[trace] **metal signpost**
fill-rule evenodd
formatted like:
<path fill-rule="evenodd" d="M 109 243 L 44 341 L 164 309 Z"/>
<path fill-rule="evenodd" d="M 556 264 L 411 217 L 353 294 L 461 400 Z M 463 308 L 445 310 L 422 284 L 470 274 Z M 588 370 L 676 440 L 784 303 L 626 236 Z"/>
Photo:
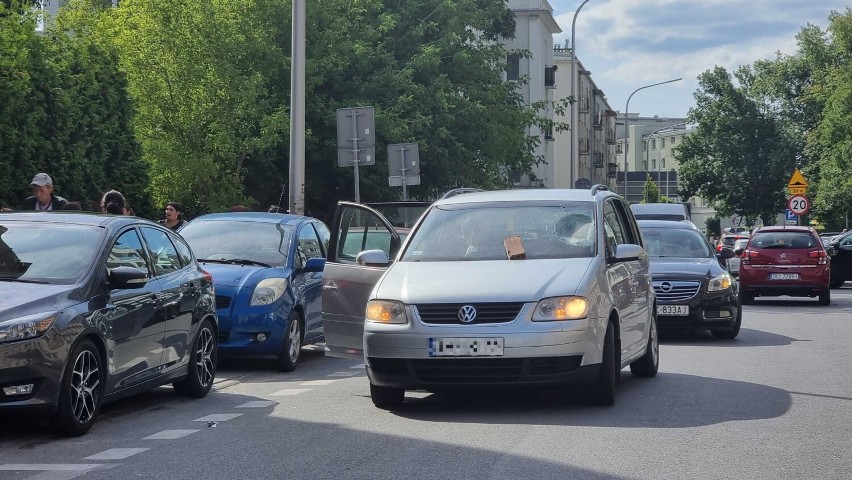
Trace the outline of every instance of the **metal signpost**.
<path fill-rule="evenodd" d="M 389 183 L 390 186 L 401 186 L 403 190 L 403 200 L 408 201 L 407 185 L 420 185 L 421 181 L 420 177 L 419 162 L 419 148 L 417 143 L 404 143 L 402 144 L 390 144 L 387 148 L 388 153 Z"/>
<path fill-rule="evenodd" d="M 796 168 L 788 182 L 787 186 L 790 196 L 787 203 L 788 211 L 796 215 L 796 224 L 799 225 L 801 217 L 809 211 L 810 205 L 805 193 L 809 184 L 798 168 Z"/>
<path fill-rule="evenodd" d="M 374 111 L 373 107 L 358 107 L 354 108 L 342 108 L 337 110 L 338 167 L 347 167 L 354 166 L 355 202 L 360 203 L 359 174 L 359 166 L 370 166 L 375 165 L 375 142 Z"/>

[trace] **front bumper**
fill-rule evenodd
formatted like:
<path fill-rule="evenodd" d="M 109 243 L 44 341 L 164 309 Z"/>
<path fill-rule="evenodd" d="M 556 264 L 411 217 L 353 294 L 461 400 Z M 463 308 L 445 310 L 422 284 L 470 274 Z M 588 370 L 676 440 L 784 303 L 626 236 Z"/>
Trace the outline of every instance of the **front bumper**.
<path fill-rule="evenodd" d="M 416 321 L 403 325 L 390 325 L 367 323 L 364 334 L 364 349 L 370 381 L 376 385 L 396 388 L 429 390 L 447 388 L 494 386 L 561 384 L 584 384 L 594 379 L 601 361 L 601 351 L 606 322 L 598 329 L 598 323 L 586 319 L 560 322 L 532 322 L 529 318 L 531 311 L 523 311 L 513 322 L 496 324 L 460 325 L 433 325 Z M 429 350 L 430 340 L 440 338 L 503 338 L 503 354 L 499 356 L 449 357 L 436 356 Z"/>
<path fill-rule="evenodd" d="M 0 412 L 19 408 L 55 410 L 59 395 L 63 370 L 68 353 L 67 345 L 64 339 L 52 329 L 44 335 L 34 339 L 0 344 Z M 6 395 L 2 388 L 24 384 L 35 384 L 32 393 L 20 395 Z"/>
<path fill-rule="evenodd" d="M 730 329 L 734 328 L 740 305 L 734 288 L 716 292 L 709 292 L 705 290 L 706 286 L 702 285 L 701 290 L 693 297 L 687 301 L 667 302 L 658 299 L 658 306 L 669 305 L 688 305 L 690 314 L 685 316 L 665 315 L 658 314 L 657 318 L 658 328 L 663 329 Z"/>

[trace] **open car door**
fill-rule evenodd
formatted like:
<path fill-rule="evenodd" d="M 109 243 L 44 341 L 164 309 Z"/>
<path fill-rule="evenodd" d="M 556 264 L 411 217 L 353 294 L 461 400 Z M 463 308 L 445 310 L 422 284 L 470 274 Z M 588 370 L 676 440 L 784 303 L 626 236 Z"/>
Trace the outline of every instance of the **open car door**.
<path fill-rule="evenodd" d="M 364 205 L 348 202 L 338 202 L 331 228 L 331 236 L 327 261 L 323 274 L 322 298 L 324 334 L 326 342 L 326 356 L 363 360 L 363 335 L 366 305 L 369 295 L 388 265 L 359 265 L 356 261 L 358 254 L 367 250 L 383 250 L 392 262 L 402 243 L 400 235 L 387 218 L 374 209 Z"/>

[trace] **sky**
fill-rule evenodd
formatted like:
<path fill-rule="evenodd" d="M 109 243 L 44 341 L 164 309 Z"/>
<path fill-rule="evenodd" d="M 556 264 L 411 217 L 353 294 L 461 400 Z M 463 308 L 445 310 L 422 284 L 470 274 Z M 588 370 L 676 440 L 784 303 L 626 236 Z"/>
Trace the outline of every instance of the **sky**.
<path fill-rule="evenodd" d="M 719 65 L 732 73 L 738 66 L 751 64 L 756 60 L 776 58 L 776 52 L 791 55 L 797 53 L 796 34 L 809 23 L 826 30 L 831 10 L 845 12 L 848 0 L 590 0 L 581 10 L 577 17 L 575 36 L 577 57 L 607 98 L 612 109 L 624 113 L 630 93 L 643 86 L 676 78 L 684 80 L 641 90 L 630 99 L 629 112 L 644 116 L 685 117 L 695 102 L 693 95 L 698 87 L 697 76 Z M 554 35 L 554 44 L 565 46 L 571 40 L 571 27 L 575 12 L 583 0 L 549 0 L 555 19 L 564 32 Z"/>

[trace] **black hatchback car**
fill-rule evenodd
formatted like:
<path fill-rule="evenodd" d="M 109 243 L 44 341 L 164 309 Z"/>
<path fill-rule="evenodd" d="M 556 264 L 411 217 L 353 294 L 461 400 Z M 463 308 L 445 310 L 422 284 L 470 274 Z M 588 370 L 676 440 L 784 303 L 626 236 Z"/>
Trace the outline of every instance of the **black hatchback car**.
<path fill-rule="evenodd" d="M 668 329 L 688 329 L 709 330 L 715 338 L 734 339 L 740 331 L 742 319 L 737 283 L 721 262 L 735 256 L 734 250 L 724 245 L 717 254 L 703 236 L 694 226 L 683 222 L 669 221 L 639 220 L 638 224 L 649 256 L 653 285 L 657 299 L 658 328 L 662 331 Z"/>
<path fill-rule="evenodd" d="M 178 392 L 195 398 L 207 395 L 215 378 L 218 331 L 212 277 L 200 268 L 189 247 L 179 236 L 155 223 L 135 217 L 56 212 L 0 213 L 0 414 L 23 409 L 40 411 L 51 418 L 58 430 L 68 435 L 82 435 L 92 426 L 102 403 L 171 382 Z"/>
<path fill-rule="evenodd" d="M 830 273 L 830 288 L 839 288 L 843 286 L 845 282 L 852 281 L 852 232 L 846 232 L 833 237 L 825 247 L 831 250 Z"/>

